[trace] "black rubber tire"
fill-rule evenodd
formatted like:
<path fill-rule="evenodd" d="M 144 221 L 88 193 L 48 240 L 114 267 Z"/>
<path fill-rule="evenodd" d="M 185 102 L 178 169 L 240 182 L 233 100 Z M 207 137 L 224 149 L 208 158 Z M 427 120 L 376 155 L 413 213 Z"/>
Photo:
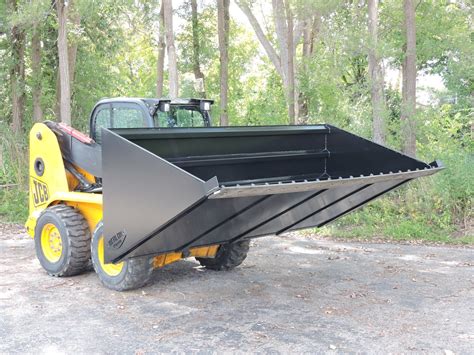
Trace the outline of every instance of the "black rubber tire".
<path fill-rule="evenodd" d="M 195 258 L 200 264 L 208 269 L 220 271 L 230 270 L 240 265 L 246 259 L 249 248 L 250 240 L 243 240 L 232 243 L 226 244 L 221 245 L 218 250 L 214 258 Z"/>
<path fill-rule="evenodd" d="M 137 257 L 123 261 L 124 265 L 120 273 L 116 276 L 112 276 L 106 273 L 101 266 L 98 255 L 98 244 L 100 239 L 103 238 L 103 223 L 102 221 L 98 223 L 93 234 L 91 246 L 91 258 L 94 269 L 101 281 L 107 288 L 118 291 L 123 291 L 135 289 L 142 287 L 150 280 L 153 272 L 153 258 L 145 257 Z"/>
<path fill-rule="evenodd" d="M 35 235 L 34 239 L 37 258 L 42 266 L 50 275 L 59 277 L 76 275 L 86 271 L 90 261 L 90 232 L 87 222 L 80 212 L 74 208 L 70 206 L 60 204 L 45 209 L 38 218 L 35 229 Z M 50 262 L 44 255 L 41 244 L 41 232 L 46 224 L 54 224 L 58 230 L 61 238 L 62 250 L 60 259 L 56 262 Z"/>

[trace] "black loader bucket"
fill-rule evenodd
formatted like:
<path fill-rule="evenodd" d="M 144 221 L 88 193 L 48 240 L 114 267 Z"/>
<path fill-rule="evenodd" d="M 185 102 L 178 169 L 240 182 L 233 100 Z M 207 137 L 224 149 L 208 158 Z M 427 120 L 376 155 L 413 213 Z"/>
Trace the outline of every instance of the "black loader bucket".
<path fill-rule="evenodd" d="M 427 164 L 329 125 L 308 126 L 233 127 L 217 128 L 130 129 L 102 130 L 102 165 L 105 237 L 106 241 L 105 256 L 106 262 L 115 262 L 132 257 L 173 252 L 187 252 L 188 248 L 231 242 L 241 239 L 275 234 L 311 227 L 320 227 L 415 178 L 433 174 L 442 168 L 437 162 Z"/>

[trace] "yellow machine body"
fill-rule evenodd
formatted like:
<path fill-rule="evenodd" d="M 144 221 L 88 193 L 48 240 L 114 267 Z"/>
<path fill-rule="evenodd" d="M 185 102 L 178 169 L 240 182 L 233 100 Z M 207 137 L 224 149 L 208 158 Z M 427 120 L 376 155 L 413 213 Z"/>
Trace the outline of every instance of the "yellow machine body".
<path fill-rule="evenodd" d="M 55 133 L 44 123 L 36 123 L 31 130 L 29 137 L 30 144 L 29 167 L 29 215 L 25 225 L 28 233 L 33 238 L 41 238 L 41 233 L 35 236 L 36 222 L 42 211 L 52 205 L 63 204 L 76 208 L 83 215 L 87 222 L 92 235 L 98 223 L 103 219 L 103 203 L 102 194 L 81 192 L 74 191 L 79 182 L 65 167 L 58 140 Z M 187 254 L 179 253 L 171 253 L 155 256 L 153 262 L 155 269 L 179 260 L 185 257 L 212 257 L 217 253 L 218 245 L 203 247 L 191 248 Z M 88 181 L 93 183 L 95 178 L 89 173 L 75 166 Z M 34 166 L 40 161 L 43 167 L 40 171 Z"/>

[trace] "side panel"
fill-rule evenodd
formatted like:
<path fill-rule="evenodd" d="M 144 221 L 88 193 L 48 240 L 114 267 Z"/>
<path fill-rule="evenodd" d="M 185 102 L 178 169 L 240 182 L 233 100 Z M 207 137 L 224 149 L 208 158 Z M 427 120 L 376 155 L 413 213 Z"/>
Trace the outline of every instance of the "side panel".
<path fill-rule="evenodd" d="M 109 130 L 102 129 L 103 177 L 104 214 L 105 262 L 114 262 L 120 260 L 123 256 L 154 235 L 157 231 L 191 207 L 206 199 L 209 194 L 217 187 L 217 181 L 213 179 L 205 182 L 146 150 L 128 141 Z"/>
<path fill-rule="evenodd" d="M 33 237 L 36 220 L 40 213 L 54 201 L 54 195 L 59 192 L 69 191 L 67 178 L 59 145 L 55 134 L 43 123 L 37 123 L 32 128 L 29 135 L 30 148 L 29 163 L 29 217 L 26 223 L 27 233 Z"/>
<path fill-rule="evenodd" d="M 97 223 L 102 217 L 102 195 L 70 191 L 70 184 L 74 185 L 74 178 L 66 172 L 64 165 L 60 147 L 55 133 L 42 123 L 36 123 L 31 130 L 29 138 L 30 142 L 29 173 L 29 215 L 26 225 L 28 234 L 33 238 L 37 219 L 42 211 L 48 207 L 61 201 L 80 210 L 88 222 L 91 232 L 93 231 Z"/>

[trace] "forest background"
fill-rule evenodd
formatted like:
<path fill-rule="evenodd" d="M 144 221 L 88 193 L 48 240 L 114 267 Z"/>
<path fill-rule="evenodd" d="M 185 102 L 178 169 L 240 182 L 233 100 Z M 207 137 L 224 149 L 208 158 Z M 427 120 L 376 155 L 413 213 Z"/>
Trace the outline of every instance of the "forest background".
<path fill-rule="evenodd" d="M 35 122 L 46 120 L 62 121 L 87 132 L 90 112 L 95 102 L 104 97 L 205 97 L 216 100 L 212 112 L 214 125 L 257 125 L 329 123 L 426 161 L 441 160 L 447 168 L 442 173 L 416 181 L 319 231 L 323 235 L 364 238 L 420 239 L 456 243 L 474 243 L 473 220 L 474 173 L 473 144 L 474 56 L 473 4 L 468 0 L 257 0 L 179 0 L 0 0 L 0 208 L 0 220 L 23 223 L 27 215 L 28 171 L 28 131 Z"/>

